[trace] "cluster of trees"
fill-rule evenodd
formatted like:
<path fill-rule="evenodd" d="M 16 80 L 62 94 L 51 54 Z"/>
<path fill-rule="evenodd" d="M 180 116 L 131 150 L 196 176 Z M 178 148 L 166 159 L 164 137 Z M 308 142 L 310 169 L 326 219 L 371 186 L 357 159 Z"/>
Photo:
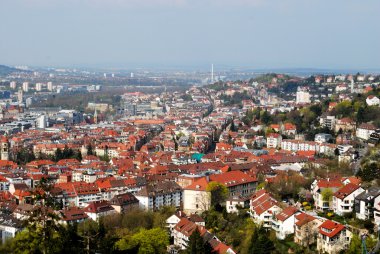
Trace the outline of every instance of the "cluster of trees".
<path fill-rule="evenodd" d="M 12 156 L 14 162 L 18 164 L 19 165 L 24 165 L 36 159 L 34 154 L 32 150 L 27 148 L 23 148 L 16 152 L 14 156 Z"/>
<path fill-rule="evenodd" d="M 244 93 L 236 92 L 231 96 L 229 95 L 224 95 L 224 94 L 220 96 L 220 100 L 221 98 L 224 102 L 224 105 L 228 106 L 231 105 L 238 105 L 242 106 L 242 100 L 250 100 L 251 98 L 251 97 L 247 92 L 247 91 L 242 92 Z"/>
<path fill-rule="evenodd" d="M 42 206 L 31 217 L 26 223 L 26 228 L 0 247 L 0 253 L 137 253 L 151 254 L 160 253 L 166 253 L 166 248 L 169 243 L 169 236 L 165 228 L 165 219 L 175 211 L 169 207 L 158 212 L 132 211 L 129 213 L 120 215 L 116 214 L 103 217 L 97 222 L 91 220 L 87 220 L 78 224 L 77 223 L 65 225 L 58 223 L 58 215 L 49 208 L 43 209 Z"/>
<path fill-rule="evenodd" d="M 359 175 L 363 181 L 370 182 L 376 180 L 379 185 L 380 185 L 380 150 L 376 148 L 370 150 L 368 155 L 367 155 L 362 159 L 360 169 L 358 173 L 358 177 Z"/>

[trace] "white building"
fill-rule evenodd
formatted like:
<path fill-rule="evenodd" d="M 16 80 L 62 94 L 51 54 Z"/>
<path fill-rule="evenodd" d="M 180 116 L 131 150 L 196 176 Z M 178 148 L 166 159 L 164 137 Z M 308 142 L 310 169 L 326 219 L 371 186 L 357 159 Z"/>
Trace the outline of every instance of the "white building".
<path fill-rule="evenodd" d="M 366 102 L 368 106 L 375 106 L 380 104 L 380 99 L 377 97 L 373 95 L 369 95 L 366 99 Z"/>
<path fill-rule="evenodd" d="M 15 81 L 11 81 L 13 82 L 10 82 L 10 88 L 12 89 L 16 89 L 17 83 Z"/>
<path fill-rule="evenodd" d="M 281 147 L 282 136 L 280 134 L 276 133 L 270 133 L 267 137 L 267 147 L 270 148 L 277 148 Z"/>
<path fill-rule="evenodd" d="M 204 178 L 200 178 L 192 183 L 192 184 L 184 188 L 183 195 L 183 210 L 187 213 L 201 213 L 208 210 L 210 208 L 211 204 L 211 197 L 209 192 L 207 192 L 208 181 Z"/>
<path fill-rule="evenodd" d="M 332 204 L 333 212 L 341 216 L 345 214 L 353 212 L 355 197 L 362 193 L 364 190 L 363 188 L 357 185 L 350 183 L 349 183 L 344 186 L 334 193 Z"/>
<path fill-rule="evenodd" d="M 23 82 L 22 86 L 22 90 L 25 92 L 28 92 L 29 90 L 29 82 Z"/>
<path fill-rule="evenodd" d="M 144 186 L 142 189 L 135 194 L 136 198 L 140 201 L 140 208 L 147 210 L 157 210 L 165 206 L 171 206 L 179 208 L 182 202 L 182 188 L 175 182 L 168 181 L 166 182 L 161 182 L 151 185 Z"/>
<path fill-rule="evenodd" d="M 17 219 L 10 215 L 2 214 L 0 216 L 0 235 L 2 244 L 4 244 L 7 240 L 15 237 L 16 233 L 22 229 L 22 221 Z"/>
<path fill-rule="evenodd" d="M 250 213 L 254 221 L 259 224 L 266 228 L 271 228 L 272 226 L 272 220 L 273 216 L 274 216 L 282 210 L 279 206 L 277 201 L 268 193 L 263 189 L 262 189 L 253 194 L 251 198 L 250 207 Z"/>
<path fill-rule="evenodd" d="M 311 99 L 311 96 L 309 92 L 306 87 L 298 87 L 296 95 L 296 103 L 299 104 L 306 104 L 311 102 L 310 97 Z"/>
<path fill-rule="evenodd" d="M 52 82 L 48 82 L 47 85 L 47 87 L 48 91 L 52 91 L 53 89 L 53 83 Z"/>
<path fill-rule="evenodd" d="M 272 223 L 272 228 L 276 233 L 276 237 L 279 239 L 283 240 L 287 237 L 286 236 L 294 233 L 295 219 L 295 215 L 297 214 L 298 210 L 297 208 L 290 206 L 289 206 L 274 216 Z"/>
<path fill-rule="evenodd" d="M 376 131 L 376 127 L 374 125 L 367 123 L 363 123 L 357 128 L 356 133 L 356 137 L 364 140 L 368 140 L 370 137 L 370 135 Z"/>
<path fill-rule="evenodd" d="M 36 83 L 36 91 L 42 91 L 42 85 L 44 84 L 40 83 Z"/>
<path fill-rule="evenodd" d="M 319 226 L 319 230 L 317 240 L 317 247 L 318 253 L 323 253 L 336 254 L 348 248 L 352 236 L 351 232 L 347 230 L 345 226 L 337 222 L 329 220 L 327 220 Z"/>

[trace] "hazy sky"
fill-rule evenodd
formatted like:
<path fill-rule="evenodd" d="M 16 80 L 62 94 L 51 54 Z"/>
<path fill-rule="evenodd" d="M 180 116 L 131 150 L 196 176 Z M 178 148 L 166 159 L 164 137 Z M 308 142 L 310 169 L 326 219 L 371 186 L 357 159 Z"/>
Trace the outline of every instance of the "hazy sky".
<path fill-rule="evenodd" d="M 212 63 L 221 66 L 264 68 L 299 67 L 334 68 L 380 68 L 380 0 L 374 0 L 0 0 L 0 64 L 18 65 L 127 67 L 150 66 L 207 66 Z"/>

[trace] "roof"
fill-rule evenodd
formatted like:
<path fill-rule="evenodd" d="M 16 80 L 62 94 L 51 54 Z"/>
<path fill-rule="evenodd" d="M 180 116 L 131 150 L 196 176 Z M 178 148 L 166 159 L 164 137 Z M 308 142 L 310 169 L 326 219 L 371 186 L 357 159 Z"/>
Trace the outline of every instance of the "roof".
<path fill-rule="evenodd" d="M 355 184 L 349 183 L 348 184 L 344 186 L 334 193 L 334 196 L 342 200 L 343 199 L 348 196 L 359 188 L 361 187 Z"/>
<path fill-rule="evenodd" d="M 242 172 L 242 171 L 237 170 L 235 171 L 231 171 L 220 174 L 215 174 L 210 176 L 210 181 L 213 181 L 221 183 L 227 186 L 228 187 L 236 186 L 241 184 L 245 184 L 250 183 L 258 181 L 257 180 L 251 176 Z"/>
<path fill-rule="evenodd" d="M 343 230 L 345 229 L 345 226 L 341 224 L 330 220 L 326 220 L 326 221 L 322 223 L 319 227 L 319 233 L 331 238 L 335 236 Z"/>
<path fill-rule="evenodd" d="M 191 184 L 183 189 L 186 190 L 191 190 L 202 191 L 206 191 L 207 187 L 209 182 L 207 181 L 206 177 L 202 177 L 202 178 L 196 180 Z"/>
<path fill-rule="evenodd" d="M 295 224 L 300 227 L 301 227 L 311 221 L 315 220 L 316 218 L 312 216 L 302 212 L 302 213 L 297 214 L 295 217 L 296 221 L 297 220 Z"/>
<path fill-rule="evenodd" d="M 84 208 L 84 211 L 87 213 L 100 213 L 110 211 L 115 209 L 110 205 L 109 201 L 101 200 L 100 201 L 96 201 L 90 202 L 86 208 Z"/>
<path fill-rule="evenodd" d="M 62 220 L 67 221 L 75 221 L 85 219 L 89 218 L 88 217 L 88 215 L 83 211 L 85 210 L 77 207 L 71 207 L 60 211 L 62 216 Z"/>
<path fill-rule="evenodd" d="M 277 213 L 276 218 L 280 221 L 284 221 L 286 220 L 296 213 L 299 210 L 296 207 L 290 206 L 284 209 L 278 214 Z"/>

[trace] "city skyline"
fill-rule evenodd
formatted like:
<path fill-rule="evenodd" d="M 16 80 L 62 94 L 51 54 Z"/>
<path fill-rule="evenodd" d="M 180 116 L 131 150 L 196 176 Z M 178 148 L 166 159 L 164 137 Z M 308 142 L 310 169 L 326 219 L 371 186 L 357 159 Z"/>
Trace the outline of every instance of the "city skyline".
<path fill-rule="evenodd" d="M 364 4 L 358 1 L 312 1 L 288 0 L 284 1 L 272 0 L 206 1 L 166 0 L 156 1 L 112 0 L 108 1 L 94 0 L 63 1 L 55 0 L 19 0 L 13 1 L 5 0 L 0 3 L 0 13 L 3 18 L 0 27 L 0 31 L 5 39 L 0 42 L 0 63 L 10 65 L 59 66 L 132 67 L 208 67 L 213 63 L 217 66 L 270 69 L 279 68 L 368 69 L 379 69 L 380 46 L 380 35 L 373 32 L 380 20 L 376 12 L 380 7 L 379 1 L 369 0 Z"/>

